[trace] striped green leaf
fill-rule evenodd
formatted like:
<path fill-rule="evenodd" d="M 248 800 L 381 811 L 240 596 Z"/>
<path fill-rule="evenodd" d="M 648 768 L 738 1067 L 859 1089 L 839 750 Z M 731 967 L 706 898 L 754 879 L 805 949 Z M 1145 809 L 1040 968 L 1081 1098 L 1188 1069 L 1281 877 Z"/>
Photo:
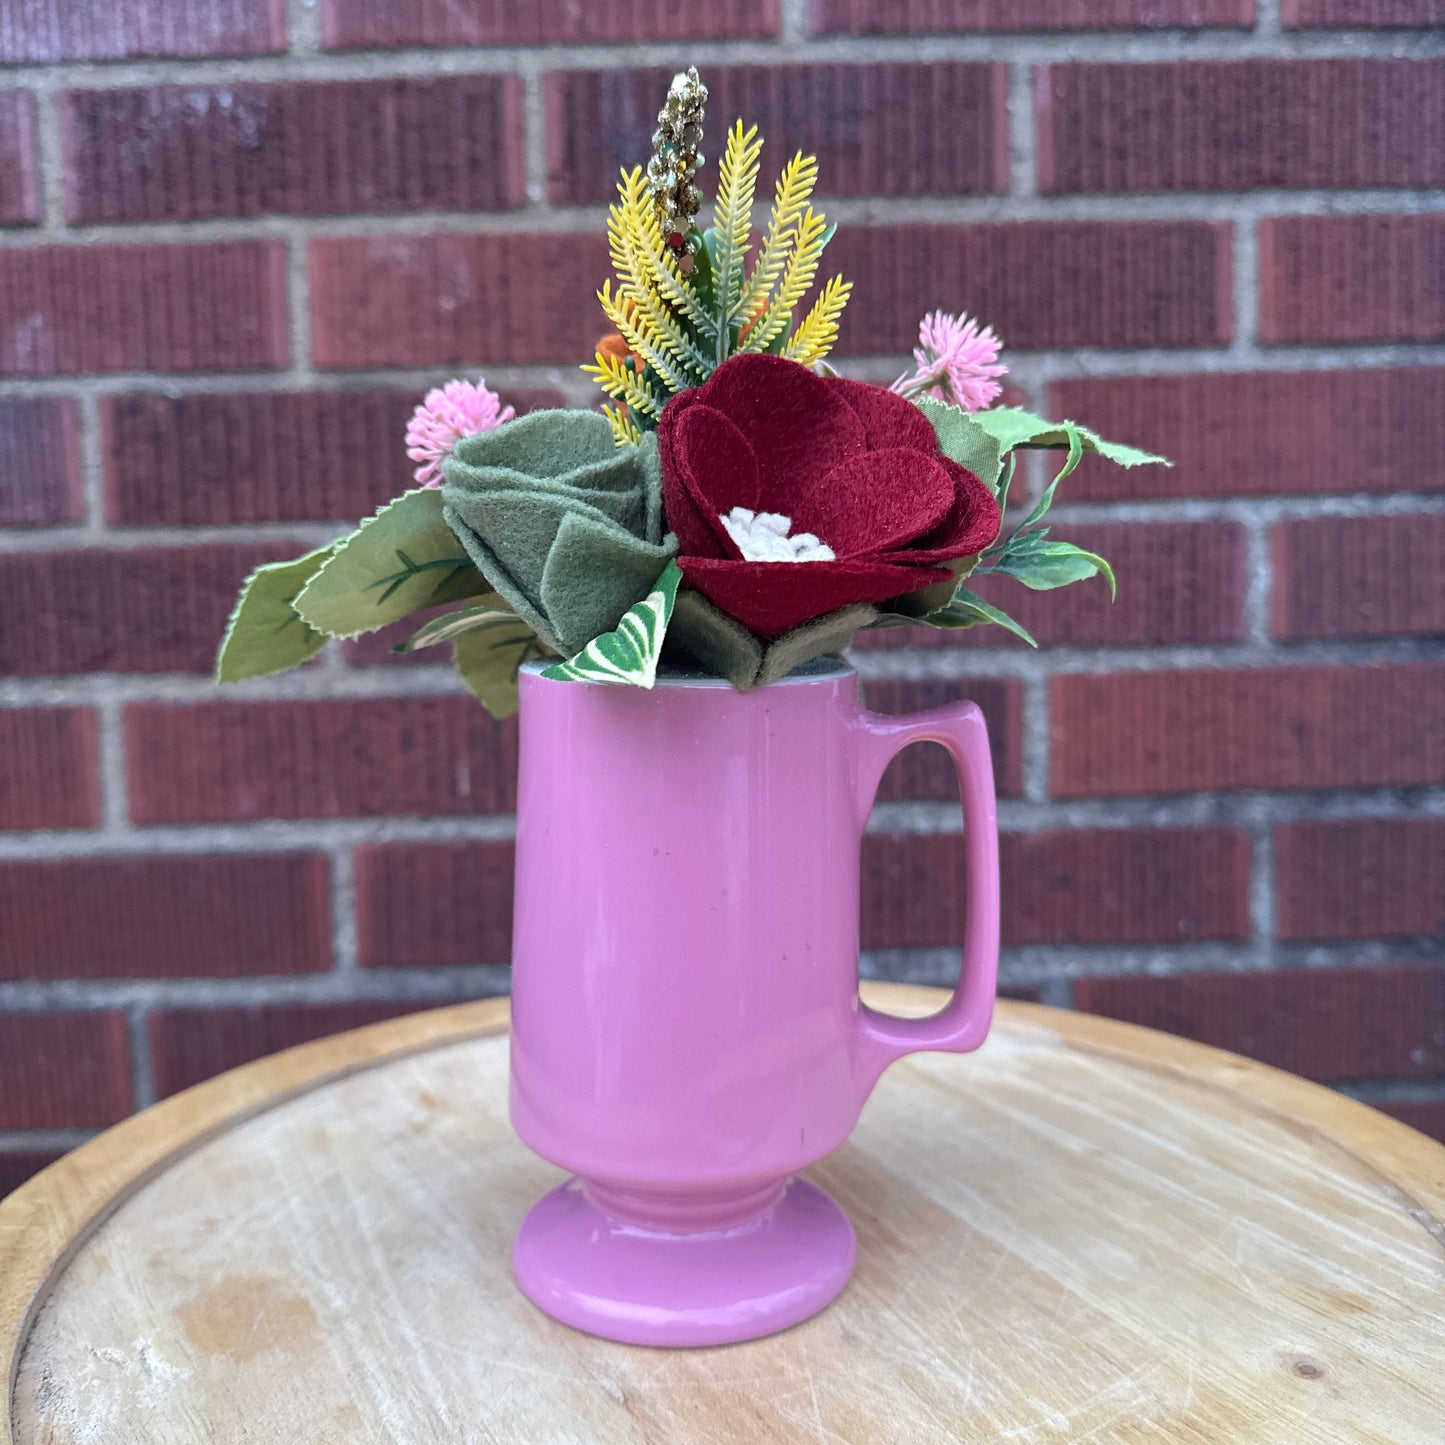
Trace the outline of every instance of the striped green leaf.
<path fill-rule="evenodd" d="M 613 683 L 653 688 L 666 629 L 671 619 L 682 574 L 676 562 L 669 562 L 647 597 L 628 610 L 614 630 L 595 639 L 573 658 L 547 669 L 542 675 L 553 680 Z"/>
<path fill-rule="evenodd" d="M 483 594 L 480 604 L 459 609 L 431 619 L 405 642 L 396 645 L 393 650 L 405 653 L 451 641 L 465 632 L 496 626 L 498 622 L 515 620 L 514 611 L 498 593 Z"/>

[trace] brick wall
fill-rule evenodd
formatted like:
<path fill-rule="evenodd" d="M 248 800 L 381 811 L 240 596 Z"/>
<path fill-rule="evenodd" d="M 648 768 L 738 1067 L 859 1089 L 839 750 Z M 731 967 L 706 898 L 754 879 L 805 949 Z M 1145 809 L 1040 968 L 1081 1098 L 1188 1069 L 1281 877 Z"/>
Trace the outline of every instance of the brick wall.
<path fill-rule="evenodd" d="M 988 712 L 998 759 L 1005 880 L 1005 983 L 1014 992 L 1175 1029 L 1338 1084 L 1445 1135 L 1445 195 L 1445 5 L 1428 0 L 714 0 L 704 4 L 382 0 L 11 0 L 0 8 L 0 1075 L 0 1189 L 91 1130 L 220 1068 L 326 1031 L 507 986 L 514 735 L 460 694 L 445 664 L 392 661 L 383 644 L 353 645 L 300 673 L 217 694 L 206 670 L 237 582 L 254 563 L 320 543 L 407 482 L 400 435 L 411 400 L 428 384 L 477 367 L 519 407 L 590 399 L 576 366 L 603 325 L 591 293 L 606 272 L 601 220 L 616 165 L 642 157 L 665 77 L 691 58 L 713 88 L 711 135 L 744 109 L 773 147 L 817 149 L 840 263 L 859 283 L 838 351 L 854 375 L 893 376 L 924 309 L 969 307 L 1006 337 L 1019 399 L 1173 455 L 1173 472 L 1081 468 L 1058 521 L 1120 565 L 1117 605 L 1096 585 L 1010 601 L 1046 646 L 1034 655 L 1000 633 L 874 637 L 858 656 L 874 705 L 896 711 L 968 694 Z M 949 977 L 959 928 L 957 792 L 939 753 L 927 748 L 891 771 L 865 847 L 865 971 L 933 982 Z"/>

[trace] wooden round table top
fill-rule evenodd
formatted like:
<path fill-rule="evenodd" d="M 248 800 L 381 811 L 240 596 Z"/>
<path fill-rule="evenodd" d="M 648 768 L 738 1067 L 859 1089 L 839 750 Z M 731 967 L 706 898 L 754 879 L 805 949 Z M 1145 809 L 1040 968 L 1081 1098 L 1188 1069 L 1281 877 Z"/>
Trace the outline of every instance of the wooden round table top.
<path fill-rule="evenodd" d="M 766 1340 L 719 1349 L 668 1352 L 620 1346 L 577 1334 L 541 1315 L 514 1288 L 507 1269 L 511 1235 L 527 1206 L 562 1176 L 523 1148 L 506 1122 L 507 1004 L 499 1000 L 407 1017 L 267 1058 L 166 1101 L 73 1152 L 0 1205 L 0 1360 L 10 1371 L 0 1438 L 18 1445 L 430 1442 L 718 1442 L 1144 1442 L 1441 1445 L 1445 1426 L 1445 1149 L 1367 1107 L 1235 1056 L 1097 1018 L 1003 1003 L 988 1044 L 974 1056 L 916 1055 L 886 1073 L 848 1144 L 810 1171 L 848 1210 L 859 1235 L 858 1273 L 839 1301 L 812 1321 Z M 899 1013 L 933 1012 L 938 991 L 883 985 L 866 989 L 870 1002 Z"/>

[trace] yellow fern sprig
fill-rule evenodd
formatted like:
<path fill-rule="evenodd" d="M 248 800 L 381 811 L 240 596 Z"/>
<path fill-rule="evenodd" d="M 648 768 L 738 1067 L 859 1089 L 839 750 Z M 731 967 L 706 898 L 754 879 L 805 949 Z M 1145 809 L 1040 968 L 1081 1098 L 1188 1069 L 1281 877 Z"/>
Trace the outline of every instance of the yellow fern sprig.
<path fill-rule="evenodd" d="M 656 259 L 648 236 L 649 222 L 660 250 L 663 245 L 641 170 L 634 170 L 619 183 L 620 202 L 609 209 L 608 232 L 610 256 L 617 275 L 617 301 L 630 307 L 635 324 L 652 339 L 656 347 L 667 352 L 684 370 L 692 373 L 691 385 L 706 378 L 712 365 L 679 324 L 665 296 L 659 293 Z"/>
<path fill-rule="evenodd" d="M 639 429 L 625 408 L 604 405 L 602 409 L 611 426 L 615 443 L 619 446 L 630 444 L 635 445 L 640 444 L 642 437 Z"/>
<path fill-rule="evenodd" d="M 739 308 L 741 315 L 751 316 L 766 304 L 782 272 L 792 245 L 799 220 L 805 210 L 818 176 L 817 158 L 798 152 L 785 166 L 778 180 L 768 228 Z M 739 350 L 758 350 L 753 330 Z"/>
<path fill-rule="evenodd" d="M 687 389 L 692 383 L 658 340 L 654 318 L 635 304 L 635 298 L 622 292 L 613 295 L 610 282 L 606 282 L 597 295 L 605 313 L 632 350 L 638 354 L 657 374 L 671 392 Z"/>
<path fill-rule="evenodd" d="M 784 356 L 810 367 L 824 358 L 837 338 L 840 317 L 847 303 L 853 284 L 835 275 L 823 287 L 814 305 L 793 333 L 783 351 Z"/>
<path fill-rule="evenodd" d="M 633 233 L 633 241 L 644 276 L 662 298 L 691 322 L 704 337 L 711 339 L 715 325 L 714 319 L 706 312 L 696 291 L 681 271 L 676 257 L 665 243 L 656 209 L 649 198 L 642 170 L 633 171 L 629 184 L 637 188 L 636 200 L 629 198 L 626 210 Z"/>
<path fill-rule="evenodd" d="M 739 316 L 743 287 L 743 259 L 749 247 L 752 208 L 755 194 L 762 144 L 755 125 L 745 132 L 739 119 L 729 133 L 723 159 L 719 168 L 714 223 L 717 239 L 713 266 L 717 303 L 716 361 L 719 365 L 727 356 L 731 323 Z"/>
<path fill-rule="evenodd" d="M 622 401 L 635 410 L 655 417 L 660 415 L 664 402 L 645 377 L 640 375 L 621 359 L 598 351 L 594 364 L 583 365 L 582 370 L 594 378 L 605 393 L 614 399 Z"/>
<path fill-rule="evenodd" d="M 791 251 L 787 259 L 780 282 L 771 302 L 750 335 L 751 349 L 766 350 L 781 333 L 791 318 L 793 311 L 812 286 L 828 235 L 827 218 L 808 207 L 798 222 Z"/>

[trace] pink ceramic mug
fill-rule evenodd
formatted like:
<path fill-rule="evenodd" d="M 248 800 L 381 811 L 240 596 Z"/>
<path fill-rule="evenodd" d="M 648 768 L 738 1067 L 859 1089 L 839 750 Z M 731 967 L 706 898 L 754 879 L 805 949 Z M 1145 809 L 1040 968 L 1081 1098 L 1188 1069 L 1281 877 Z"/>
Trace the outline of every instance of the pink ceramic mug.
<path fill-rule="evenodd" d="M 655 690 L 545 680 L 534 667 L 522 673 L 510 1115 L 520 1136 L 536 1153 L 579 1176 L 542 1199 L 524 1220 L 514 1250 L 514 1273 L 526 1294 L 559 1320 L 610 1338 L 645 1344 L 709 1344 L 754 1337 L 799 1321 L 821 1308 L 846 1285 L 856 1255 L 852 1229 L 832 1199 L 794 1175 L 844 1141 L 883 1068 L 909 1051 L 976 1049 L 988 1031 L 996 985 L 999 915 L 994 785 L 984 721 L 976 705 L 960 702 L 903 718 L 875 715 L 862 708 L 853 669 L 833 663 L 744 695 L 720 680 L 660 679 Z M 858 996 L 860 841 L 885 766 L 910 742 L 942 742 L 958 768 L 965 814 L 968 907 L 960 985 L 936 1017 L 907 1021 L 867 1009 Z"/>

